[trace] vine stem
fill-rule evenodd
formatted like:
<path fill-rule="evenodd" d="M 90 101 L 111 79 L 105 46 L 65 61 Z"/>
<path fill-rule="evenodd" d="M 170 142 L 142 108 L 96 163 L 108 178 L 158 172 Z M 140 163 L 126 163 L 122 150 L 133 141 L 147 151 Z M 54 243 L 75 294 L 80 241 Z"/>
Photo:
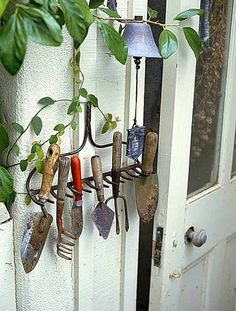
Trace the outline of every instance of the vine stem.
<path fill-rule="evenodd" d="M 169 26 L 172 27 L 178 27 L 183 28 L 178 24 L 171 23 L 167 24 L 165 24 L 158 22 L 160 21 L 143 20 L 135 20 L 131 18 L 114 18 L 110 17 L 104 18 L 96 15 L 92 15 L 99 20 L 116 21 L 114 20 L 125 23 L 131 22 L 140 23 L 144 23 L 157 25 L 164 28 L 165 27 Z"/>

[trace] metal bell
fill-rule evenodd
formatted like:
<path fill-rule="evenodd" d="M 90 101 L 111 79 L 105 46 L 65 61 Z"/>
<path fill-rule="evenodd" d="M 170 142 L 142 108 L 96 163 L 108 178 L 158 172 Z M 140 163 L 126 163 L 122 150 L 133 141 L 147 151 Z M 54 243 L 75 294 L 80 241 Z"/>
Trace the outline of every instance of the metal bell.
<path fill-rule="evenodd" d="M 124 39 L 128 48 L 128 56 L 134 57 L 161 58 L 161 56 L 154 40 L 154 39 L 150 25 L 145 23 L 139 22 L 143 20 L 141 16 L 136 16 L 135 19 L 137 22 L 133 22 L 127 23 L 127 24 L 124 31 L 123 36 Z"/>

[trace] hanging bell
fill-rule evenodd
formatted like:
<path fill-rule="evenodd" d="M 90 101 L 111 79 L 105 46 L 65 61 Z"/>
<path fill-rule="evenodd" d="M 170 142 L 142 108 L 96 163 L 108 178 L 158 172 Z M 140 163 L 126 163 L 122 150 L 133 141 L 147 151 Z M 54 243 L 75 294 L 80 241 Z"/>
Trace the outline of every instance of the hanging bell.
<path fill-rule="evenodd" d="M 142 23 L 142 16 L 135 16 L 135 21 L 133 22 L 127 23 L 127 24 L 124 31 L 123 36 L 124 39 L 128 48 L 128 56 L 142 58 L 140 57 L 153 58 L 161 58 L 161 56 L 154 40 L 154 39 L 150 25 L 146 23 Z"/>

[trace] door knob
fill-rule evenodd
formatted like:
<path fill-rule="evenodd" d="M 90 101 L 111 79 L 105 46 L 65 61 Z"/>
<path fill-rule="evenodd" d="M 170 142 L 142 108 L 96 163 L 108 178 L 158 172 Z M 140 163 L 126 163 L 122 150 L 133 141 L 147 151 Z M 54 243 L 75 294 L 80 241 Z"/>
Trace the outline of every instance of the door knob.
<path fill-rule="evenodd" d="M 207 235 L 205 230 L 204 229 L 198 230 L 200 231 L 195 231 L 194 227 L 190 227 L 187 231 L 185 235 L 185 239 L 186 243 L 190 244 L 190 243 L 197 247 L 201 247 L 205 243 L 207 239 Z"/>

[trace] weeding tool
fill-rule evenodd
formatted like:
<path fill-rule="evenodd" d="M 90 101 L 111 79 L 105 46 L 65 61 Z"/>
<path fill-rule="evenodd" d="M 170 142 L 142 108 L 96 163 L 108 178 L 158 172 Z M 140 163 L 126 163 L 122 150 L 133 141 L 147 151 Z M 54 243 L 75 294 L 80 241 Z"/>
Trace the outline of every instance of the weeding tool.
<path fill-rule="evenodd" d="M 99 203 L 97 205 L 91 216 L 91 217 L 101 236 L 105 239 L 107 239 L 113 222 L 114 217 L 114 213 L 104 202 L 104 195 L 103 176 L 102 165 L 101 160 L 99 156 L 95 156 L 91 158 L 91 163 L 94 181 L 96 186 L 100 190 L 96 190 Z"/>
<path fill-rule="evenodd" d="M 154 132 L 150 132 L 146 134 L 144 152 L 143 158 L 142 169 L 142 173 L 141 178 L 135 179 L 135 186 L 136 200 L 138 212 L 141 220 L 145 223 L 149 222 L 154 216 L 158 203 L 158 178 L 156 173 L 153 173 L 153 163 L 155 158 L 158 140 L 158 134 Z"/>
<path fill-rule="evenodd" d="M 59 157 L 60 151 L 60 147 L 56 144 L 52 144 L 48 149 L 44 165 L 44 169 L 39 197 L 39 203 L 43 212 L 32 213 L 27 223 L 27 226 L 24 232 L 20 250 L 23 266 L 26 273 L 30 272 L 34 269 L 38 262 L 44 246 L 53 218 L 47 211 L 44 206 L 47 201 L 49 197 L 50 192 Z"/>
<path fill-rule="evenodd" d="M 72 248 L 75 244 L 67 238 L 73 239 L 75 240 L 76 238 L 72 233 L 68 231 L 64 228 L 62 219 L 64 207 L 65 199 L 66 195 L 67 183 L 70 167 L 71 162 L 69 157 L 63 157 L 59 162 L 58 182 L 57 193 L 57 218 L 56 216 L 58 232 L 57 243 L 57 254 L 61 257 L 67 260 L 71 260 L 72 258 Z"/>
<path fill-rule="evenodd" d="M 112 178 L 112 189 L 113 195 L 106 200 L 105 202 L 106 206 L 107 204 L 110 200 L 114 199 L 115 210 L 116 226 L 116 234 L 120 234 L 120 228 L 118 214 L 117 199 L 119 198 L 123 201 L 124 205 L 125 217 L 125 227 L 126 233 L 129 229 L 129 224 L 128 217 L 127 204 L 126 200 L 124 196 L 119 195 L 120 185 L 120 180 L 121 174 L 120 170 L 121 166 L 121 162 L 122 140 L 122 134 L 119 132 L 115 132 L 113 135 L 112 159 L 112 170 L 111 174 Z"/>
<path fill-rule="evenodd" d="M 74 237 L 79 238 L 82 232 L 83 227 L 83 223 L 82 202 L 82 186 L 81 169 L 81 165 L 80 158 L 77 156 L 73 156 L 71 159 L 71 166 L 73 181 L 74 189 L 77 193 L 75 195 L 74 203 L 72 207 L 71 215 L 72 219 L 72 233 L 76 236 Z"/>

